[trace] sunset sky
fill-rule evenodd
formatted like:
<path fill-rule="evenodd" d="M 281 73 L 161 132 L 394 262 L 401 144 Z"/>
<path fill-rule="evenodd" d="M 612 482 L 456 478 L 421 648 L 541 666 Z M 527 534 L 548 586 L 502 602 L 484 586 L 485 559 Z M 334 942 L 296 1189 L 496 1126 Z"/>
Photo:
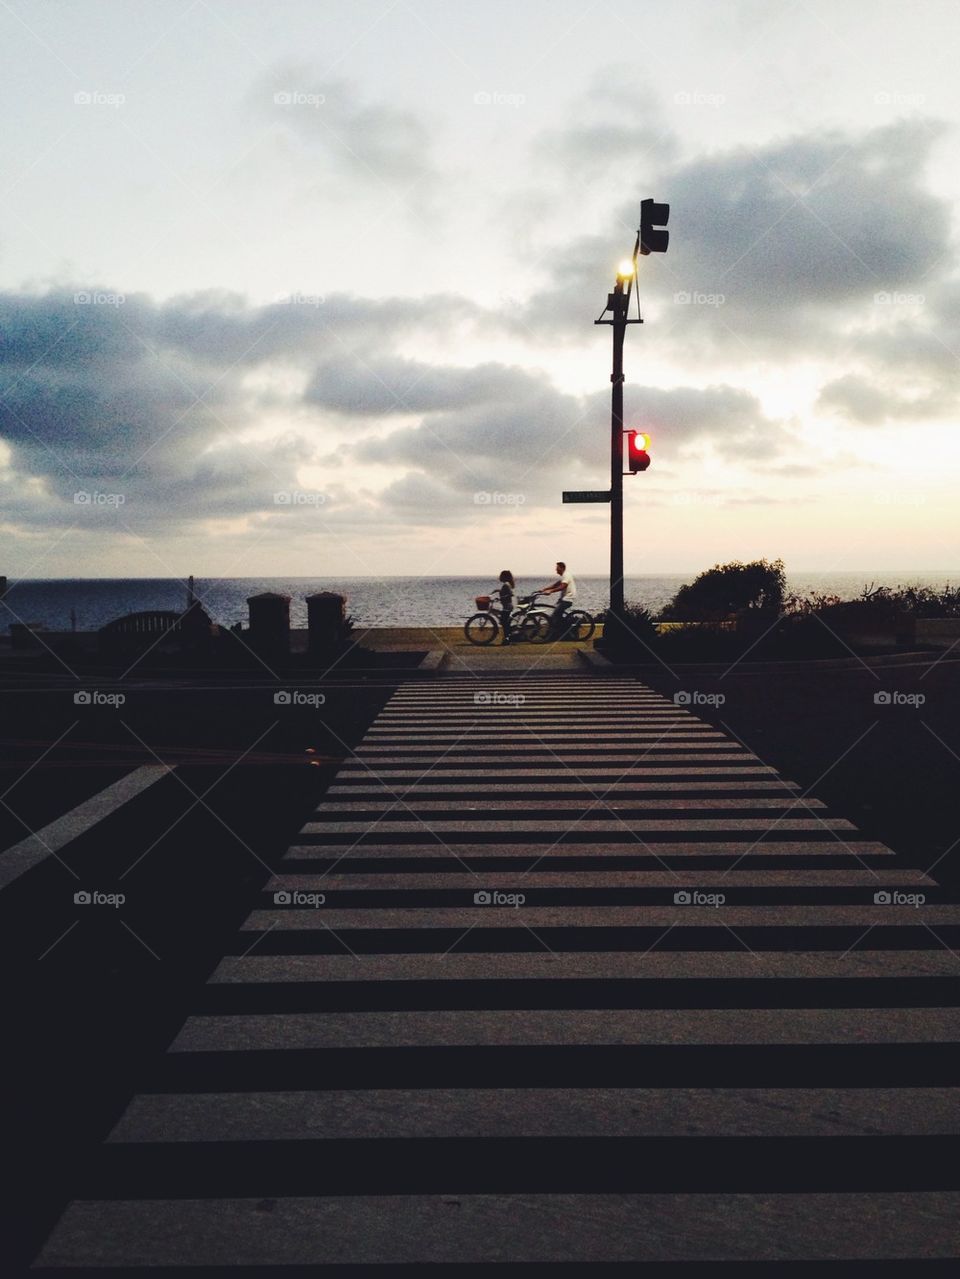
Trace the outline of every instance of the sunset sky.
<path fill-rule="evenodd" d="M 625 418 L 653 436 L 651 469 L 625 481 L 627 574 L 697 570 L 722 559 L 782 556 L 791 571 L 956 569 L 960 300 L 954 211 L 960 194 L 960 100 L 956 72 L 960 9 L 952 0 L 639 3 L 635 0 L 3 0 L 0 4 L 0 573 L 18 577 L 424 574 L 544 571 L 559 556 L 586 574 L 607 569 L 608 507 L 562 507 L 560 491 L 608 484 L 610 328 L 596 327 L 619 260 L 630 252 L 644 196 L 671 203 L 669 252 L 640 260 L 642 325 L 627 332 Z"/>

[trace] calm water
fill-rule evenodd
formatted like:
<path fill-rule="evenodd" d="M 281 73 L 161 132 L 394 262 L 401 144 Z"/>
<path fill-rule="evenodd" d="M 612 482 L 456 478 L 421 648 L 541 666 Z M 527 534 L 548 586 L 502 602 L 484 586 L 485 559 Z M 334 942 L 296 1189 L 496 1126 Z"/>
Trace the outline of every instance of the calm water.
<path fill-rule="evenodd" d="M 473 596 L 491 591 L 495 584 L 491 578 L 468 577 L 410 578 L 274 578 L 196 579 L 195 591 L 214 620 L 225 625 L 247 620 L 246 598 L 267 590 L 290 595 L 292 625 L 306 627 L 305 596 L 321 590 L 333 590 L 348 596 L 348 611 L 359 625 L 457 626 L 474 610 Z M 70 630 L 71 609 L 75 610 L 78 630 L 93 630 L 128 612 L 156 609 L 183 609 L 186 598 L 186 584 L 173 579 L 76 579 L 68 580 L 25 580 L 9 587 L 5 602 L 0 602 L 0 629 L 16 621 L 41 622 L 50 630 Z M 953 573 L 919 571 L 869 574 L 864 572 L 800 573 L 788 577 L 788 589 L 801 593 L 818 590 L 848 598 L 857 595 L 865 583 L 890 586 L 920 584 L 939 587 L 960 582 L 960 570 Z M 637 576 L 626 580 L 626 598 L 657 611 L 669 601 L 679 586 L 692 580 L 695 574 Z M 578 605 L 594 612 L 605 605 L 607 585 L 605 577 L 578 575 Z M 517 579 L 521 594 L 547 583 L 545 578 Z"/>

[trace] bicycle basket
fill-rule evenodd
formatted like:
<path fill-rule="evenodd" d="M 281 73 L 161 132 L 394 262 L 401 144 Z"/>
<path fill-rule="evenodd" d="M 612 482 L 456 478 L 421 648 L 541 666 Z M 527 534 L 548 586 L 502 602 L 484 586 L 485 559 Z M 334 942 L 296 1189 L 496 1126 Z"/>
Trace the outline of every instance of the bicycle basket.
<path fill-rule="evenodd" d="M 491 597 L 487 595 L 480 595 L 475 598 L 475 605 L 480 610 L 489 610 L 491 603 Z"/>

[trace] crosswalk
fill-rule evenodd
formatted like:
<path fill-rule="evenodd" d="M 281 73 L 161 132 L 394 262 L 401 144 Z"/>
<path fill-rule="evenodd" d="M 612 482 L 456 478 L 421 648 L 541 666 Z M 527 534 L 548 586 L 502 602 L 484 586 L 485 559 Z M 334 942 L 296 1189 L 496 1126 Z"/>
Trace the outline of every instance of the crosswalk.
<path fill-rule="evenodd" d="M 202 1267 L 368 1266 L 701 1263 L 879 1261 L 944 1262 L 957 1254 L 960 915 L 926 873 L 898 866 L 893 853 L 761 760 L 736 739 L 633 680 L 579 675 L 489 676 L 404 684 L 394 694 L 304 827 L 162 1060 L 152 1066 L 37 1259 L 39 1272 Z"/>

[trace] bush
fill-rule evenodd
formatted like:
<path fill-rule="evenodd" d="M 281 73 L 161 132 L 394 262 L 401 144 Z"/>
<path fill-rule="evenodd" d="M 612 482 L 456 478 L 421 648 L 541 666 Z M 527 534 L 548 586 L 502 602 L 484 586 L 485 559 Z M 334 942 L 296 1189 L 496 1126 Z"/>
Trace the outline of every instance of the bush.
<path fill-rule="evenodd" d="M 917 618 L 949 618 L 960 617 L 960 588 L 945 587 L 941 592 L 928 587 L 875 587 L 865 585 L 857 598 L 843 601 L 840 597 L 813 593 L 806 597 L 792 596 L 785 601 L 784 607 L 787 614 L 793 616 L 810 616 L 815 614 L 827 622 L 846 623 L 894 623 L 905 616 Z"/>
<path fill-rule="evenodd" d="M 661 621 L 720 621 L 745 614 L 762 613 L 768 617 L 775 616 L 783 607 L 785 587 L 785 569 L 782 559 L 771 562 L 763 559 L 744 564 L 738 561 L 716 566 L 698 575 L 692 584 L 682 586 L 661 614 Z"/>

